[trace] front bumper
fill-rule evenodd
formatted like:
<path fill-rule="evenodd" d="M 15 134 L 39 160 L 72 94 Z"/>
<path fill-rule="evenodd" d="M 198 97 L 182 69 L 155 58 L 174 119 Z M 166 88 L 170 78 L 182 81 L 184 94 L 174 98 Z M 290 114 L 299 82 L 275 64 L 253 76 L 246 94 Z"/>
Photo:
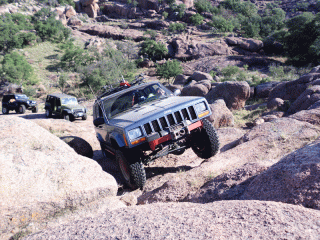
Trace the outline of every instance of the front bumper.
<path fill-rule="evenodd" d="M 203 124 L 201 120 L 199 121 L 198 121 L 189 125 L 183 124 L 176 125 L 167 132 L 167 134 L 164 133 L 160 138 L 160 134 L 156 134 L 149 137 L 147 139 L 148 142 L 151 150 L 153 151 L 155 150 L 157 146 L 170 140 L 177 140 L 189 134 L 190 134 L 191 131 L 197 128 L 202 128 Z M 159 135 L 159 139 L 158 137 Z"/>

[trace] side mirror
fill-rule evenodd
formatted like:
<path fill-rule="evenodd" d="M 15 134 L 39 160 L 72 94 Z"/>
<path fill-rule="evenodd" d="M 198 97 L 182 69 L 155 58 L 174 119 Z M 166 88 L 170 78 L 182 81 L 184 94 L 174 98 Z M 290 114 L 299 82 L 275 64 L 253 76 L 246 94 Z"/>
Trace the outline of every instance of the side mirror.
<path fill-rule="evenodd" d="M 101 118 L 96 118 L 93 122 L 93 124 L 97 127 L 105 123 L 104 120 L 104 118 L 100 117 Z"/>
<path fill-rule="evenodd" d="M 175 96 L 179 96 L 181 94 L 181 90 L 179 89 L 175 89 L 173 92 L 174 97 Z"/>

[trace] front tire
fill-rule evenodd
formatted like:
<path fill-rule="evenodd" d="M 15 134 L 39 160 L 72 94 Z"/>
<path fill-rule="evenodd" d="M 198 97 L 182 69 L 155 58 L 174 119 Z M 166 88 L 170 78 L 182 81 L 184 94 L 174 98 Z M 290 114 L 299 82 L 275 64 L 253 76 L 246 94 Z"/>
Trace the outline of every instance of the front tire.
<path fill-rule="evenodd" d="M 26 107 L 24 105 L 20 105 L 19 108 L 19 112 L 20 114 L 24 114 L 26 110 Z"/>
<path fill-rule="evenodd" d="M 45 114 L 47 118 L 50 118 L 52 116 L 52 112 L 48 109 L 46 109 Z"/>
<path fill-rule="evenodd" d="M 68 121 L 70 121 L 70 118 L 69 114 L 63 114 L 63 118 Z"/>
<path fill-rule="evenodd" d="M 5 107 L 2 108 L 2 113 L 4 114 L 8 114 L 9 112 L 7 108 Z"/>
<path fill-rule="evenodd" d="M 85 112 L 83 116 L 82 115 L 82 120 L 86 120 L 87 118 L 87 114 Z"/>
<path fill-rule="evenodd" d="M 127 186 L 134 190 L 139 188 L 142 189 L 146 182 L 146 173 L 143 164 L 139 161 L 138 156 L 134 155 L 132 151 L 130 155 L 128 152 L 124 152 L 119 150 L 116 150 L 116 160 L 117 162 L 122 175 L 125 181 Z M 131 162 L 129 162 L 129 157 L 131 160 Z"/>
<path fill-rule="evenodd" d="M 191 144 L 192 149 L 196 154 L 199 158 L 207 159 L 217 154 L 219 150 L 220 145 L 218 135 L 215 129 L 211 123 L 208 120 L 204 119 L 201 121 L 203 122 L 203 126 L 201 130 L 197 132 L 193 133 L 192 140 L 192 146 Z"/>

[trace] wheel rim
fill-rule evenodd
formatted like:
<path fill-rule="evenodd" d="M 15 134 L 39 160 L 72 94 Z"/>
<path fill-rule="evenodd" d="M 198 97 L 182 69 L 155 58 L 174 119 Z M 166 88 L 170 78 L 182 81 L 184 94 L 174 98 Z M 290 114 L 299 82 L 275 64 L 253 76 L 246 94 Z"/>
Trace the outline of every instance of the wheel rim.
<path fill-rule="evenodd" d="M 119 160 L 119 165 L 122 173 L 126 181 L 129 181 L 130 179 L 130 173 L 127 165 L 121 157 Z"/>
<path fill-rule="evenodd" d="M 7 111 L 8 110 L 4 107 L 3 109 L 2 107 L 2 112 L 5 114 Z"/>
<path fill-rule="evenodd" d="M 19 107 L 19 111 L 21 114 L 22 110 L 22 106 Z"/>

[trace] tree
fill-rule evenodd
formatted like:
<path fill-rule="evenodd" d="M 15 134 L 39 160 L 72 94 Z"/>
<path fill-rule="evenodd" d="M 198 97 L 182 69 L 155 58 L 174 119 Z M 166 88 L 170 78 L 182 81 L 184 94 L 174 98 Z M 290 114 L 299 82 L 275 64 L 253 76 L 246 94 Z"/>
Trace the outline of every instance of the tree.
<path fill-rule="evenodd" d="M 183 70 L 181 65 L 180 62 L 174 59 L 174 60 L 167 61 L 163 64 L 162 65 L 158 64 L 156 66 L 156 72 L 160 79 L 164 78 L 165 79 L 170 83 L 170 79 L 177 76 L 178 75 L 183 73 Z"/>
<path fill-rule="evenodd" d="M 204 17 L 202 16 L 198 13 L 193 15 L 190 17 L 190 20 L 193 24 L 194 25 L 196 26 L 201 25 L 204 19 Z"/>
<path fill-rule="evenodd" d="M 142 46 L 140 51 L 140 55 L 145 55 L 149 58 L 153 60 L 160 60 L 164 58 L 168 53 L 168 50 L 164 43 L 160 43 L 162 42 L 157 43 L 156 41 L 149 39 L 148 39 L 142 43 Z"/>
<path fill-rule="evenodd" d="M 287 28 L 288 26 L 288 31 L 286 35 L 283 39 L 285 50 L 288 56 L 288 63 L 298 66 L 302 66 L 311 63 L 318 64 L 320 57 L 317 52 L 318 46 L 318 40 L 317 40 L 320 36 L 319 28 L 320 20 L 320 14 L 315 15 L 309 12 L 305 12 L 300 15 L 290 19 L 286 22 Z"/>
<path fill-rule="evenodd" d="M 33 79 L 32 80 L 33 74 L 33 69 L 31 66 L 23 56 L 15 52 L 9 54 L 6 54 L 4 57 L 1 63 L 2 64 L 2 68 L 0 69 L 0 73 L 2 80 L 4 80 L 21 85 L 24 83 L 32 83 Z"/>

